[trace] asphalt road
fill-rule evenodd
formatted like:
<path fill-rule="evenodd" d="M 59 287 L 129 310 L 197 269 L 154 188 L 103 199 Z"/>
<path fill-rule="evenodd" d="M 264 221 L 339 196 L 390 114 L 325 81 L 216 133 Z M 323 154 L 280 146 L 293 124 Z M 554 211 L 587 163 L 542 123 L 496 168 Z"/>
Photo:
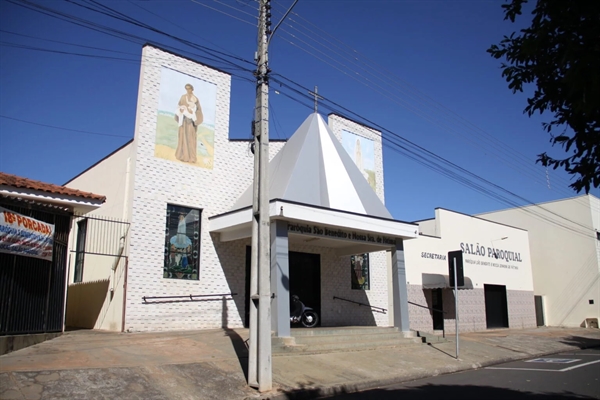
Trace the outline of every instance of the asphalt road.
<path fill-rule="evenodd" d="M 454 399 L 471 399 L 484 400 L 499 399 L 522 400 L 585 399 L 600 399 L 600 348 L 595 348 L 503 364 L 477 370 L 473 370 L 455 374 L 439 376 L 421 380 L 399 384 L 352 394 L 342 394 L 327 398 L 338 400 L 351 400 L 376 399 L 380 400 L 403 399 L 433 400 Z"/>

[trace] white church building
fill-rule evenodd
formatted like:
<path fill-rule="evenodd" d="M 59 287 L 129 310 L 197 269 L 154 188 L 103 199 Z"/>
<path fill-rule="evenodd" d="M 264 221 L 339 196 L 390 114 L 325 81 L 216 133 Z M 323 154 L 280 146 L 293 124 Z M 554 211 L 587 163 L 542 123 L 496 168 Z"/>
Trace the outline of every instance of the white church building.
<path fill-rule="evenodd" d="M 146 44 L 143 49 L 134 139 L 69 181 L 65 186 L 106 196 L 106 204 L 89 215 L 122 222 L 112 259 L 87 250 L 102 234 L 89 230 L 88 222 L 77 221 L 70 241 L 71 256 L 66 325 L 121 331 L 154 331 L 244 327 L 248 322 L 253 157 L 248 141 L 229 139 L 231 78 L 228 74 Z M 459 320 L 462 331 L 504 327 L 528 328 L 536 325 L 528 231 L 439 208 L 432 220 L 409 222 L 395 220 L 385 206 L 382 140 L 378 131 L 332 113 L 326 119 L 314 112 L 307 117 L 288 140 L 270 142 L 269 182 L 271 237 L 272 328 L 275 336 L 290 336 L 289 299 L 293 293 L 318 312 L 320 326 L 395 326 L 402 330 L 454 330 L 454 295 L 449 286 L 447 252 L 463 250 L 465 283 L 459 292 Z"/>

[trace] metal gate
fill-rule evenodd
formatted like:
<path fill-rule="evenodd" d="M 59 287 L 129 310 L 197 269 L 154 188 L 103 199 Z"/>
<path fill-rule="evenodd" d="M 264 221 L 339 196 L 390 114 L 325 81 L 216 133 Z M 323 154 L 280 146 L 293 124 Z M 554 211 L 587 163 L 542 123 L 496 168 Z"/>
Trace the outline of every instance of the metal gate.
<path fill-rule="evenodd" d="M 65 281 L 67 270 L 67 247 L 71 217 L 68 212 L 57 209 L 18 202 L 2 198 L 0 203 L 3 207 L 32 218 L 55 225 L 53 260 L 49 261 L 29 257 L 0 253 L 0 336 L 8 335 L 53 332 L 61 332 L 63 328 L 63 322 L 65 298 Z"/>

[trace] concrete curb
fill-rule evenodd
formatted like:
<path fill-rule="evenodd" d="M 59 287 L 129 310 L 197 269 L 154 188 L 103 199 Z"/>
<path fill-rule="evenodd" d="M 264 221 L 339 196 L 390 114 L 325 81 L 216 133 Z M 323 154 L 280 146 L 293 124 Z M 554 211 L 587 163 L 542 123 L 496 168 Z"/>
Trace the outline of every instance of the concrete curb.
<path fill-rule="evenodd" d="M 570 347 L 557 351 L 541 352 L 533 354 L 526 354 L 504 357 L 479 363 L 474 363 L 470 365 L 442 366 L 434 375 L 429 372 L 409 373 L 390 378 L 370 380 L 366 380 L 352 384 L 344 384 L 317 386 L 308 386 L 295 389 L 291 388 L 286 392 L 281 389 L 276 389 L 270 392 L 255 396 L 248 396 L 244 400 L 297 400 L 312 399 L 325 396 L 332 396 L 342 394 L 348 394 L 416 380 L 442 375 L 471 370 L 479 369 L 494 365 L 502 364 L 507 362 L 518 361 L 531 358 L 540 357 L 561 353 L 567 351 L 598 347 L 599 346 L 585 346 L 576 348 Z"/>

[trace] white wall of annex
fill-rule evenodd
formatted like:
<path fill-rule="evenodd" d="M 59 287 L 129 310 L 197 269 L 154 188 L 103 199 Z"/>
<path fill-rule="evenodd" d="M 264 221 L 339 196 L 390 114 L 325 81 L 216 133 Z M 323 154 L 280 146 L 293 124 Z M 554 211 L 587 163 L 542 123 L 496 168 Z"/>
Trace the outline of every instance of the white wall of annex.
<path fill-rule="evenodd" d="M 99 208 L 87 214 L 89 215 L 96 215 L 127 220 L 126 205 L 128 182 L 131 177 L 129 173 L 131 162 L 133 143 L 127 144 L 86 171 L 69 181 L 65 186 L 71 188 L 89 192 L 105 196 L 107 201 Z"/>
<path fill-rule="evenodd" d="M 74 284 L 75 256 L 79 219 L 74 217 L 69 238 L 69 268 L 67 292 L 67 305 L 66 324 L 73 327 L 115 330 L 121 330 L 122 322 L 126 259 L 108 255 L 86 254 L 84 260 L 82 282 Z M 120 237 L 127 234 L 128 225 L 100 220 L 105 217 L 125 222 L 129 219 L 130 196 L 133 143 L 129 143 L 68 182 L 65 186 L 71 188 L 103 195 L 107 198 L 105 203 L 99 208 L 85 215 L 89 217 L 96 217 L 100 219 L 89 219 L 86 242 L 86 251 L 91 252 L 117 255 L 119 251 Z M 126 256 L 128 252 L 126 245 L 121 255 Z"/>
<path fill-rule="evenodd" d="M 423 234 L 424 235 L 440 237 L 439 225 L 439 221 L 435 219 L 430 219 L 428 220 L 419 221 L 415 222 L 418 223 L 419 227 L 419 232 Z"/>
<path fill-rule="evenodd" d="M 481 217 L 487 219 L 525 228 L 529 231 L 535 295 L 544 296 L 545 302 L 544 306 L 547 325 L 576 327 L 581 325 L 586 318 L 598 318 L 600 314 L 600 268 L 598 246 L 596 232 L 599 216 L 598 199 L 590 195 L 586 195 L 537 205 L 482 214 Z M 594 304 L 589 304 L 592 299 Z"/>
<path fill-rule="evenodd" d="M 446 256 L 449 251 L 460 250 L 463 244 L 464 275 L 471 279 L 475 289 L 483 289 L 484 284 L 505 285 L 508 290 L 533 291 L 533 286 L 528 235 L 527 231 L 442 209 L 436 209 L 436 218 L 439 222 L 441 233 L 440 238 L 421 235 L 417 239 L 405 241 L 405 250 L 407 277 L 407 282 L 412 285 L 422 285 L 422 273 L 448 274 L 448 259 L 430 258 L 425 254 L 430 253 Z M 518 253 L 521 261 L 509 261 L 493 258 L 488 251 L 492 248 Z M 470 254 L 472 245 L 474 251 L 476 246 L 483 248 L 480 254 Z"/>

